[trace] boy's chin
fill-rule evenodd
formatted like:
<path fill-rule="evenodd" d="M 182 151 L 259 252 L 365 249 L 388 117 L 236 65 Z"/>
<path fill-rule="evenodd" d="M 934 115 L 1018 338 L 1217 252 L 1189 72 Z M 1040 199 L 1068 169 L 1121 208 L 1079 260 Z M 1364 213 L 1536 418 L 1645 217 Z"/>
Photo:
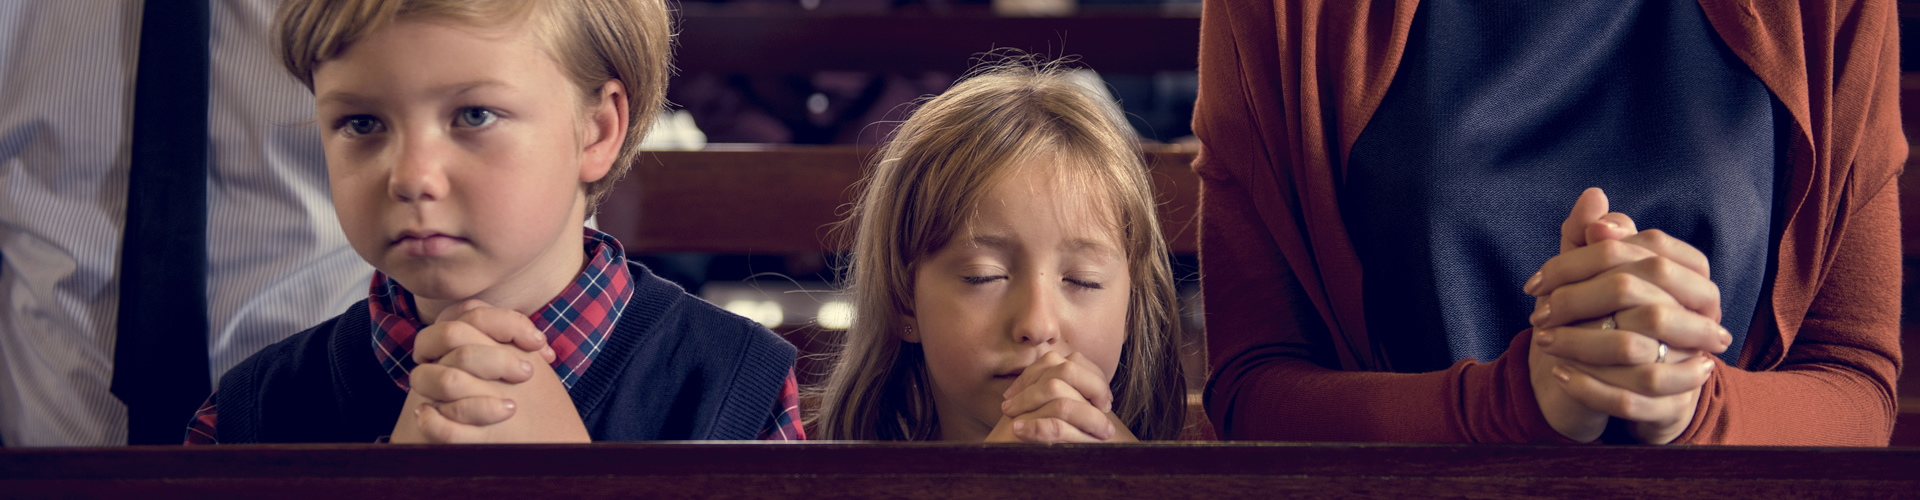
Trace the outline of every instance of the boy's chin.
<path fill-rule="evenodd" d="M 477 297 L 486 288 L 471 280 L 448 276 L 446 271 L 434 271 L 415 273 L 388 273 L 389 277 L 397 282 L 415 297 L 416 303 L 424 300 L 451 304 Z"/>

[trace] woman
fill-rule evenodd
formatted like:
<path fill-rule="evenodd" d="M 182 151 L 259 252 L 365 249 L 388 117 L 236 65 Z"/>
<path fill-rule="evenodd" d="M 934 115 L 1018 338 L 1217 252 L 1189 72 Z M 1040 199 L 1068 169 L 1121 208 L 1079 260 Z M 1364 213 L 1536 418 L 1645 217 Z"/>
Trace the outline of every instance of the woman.
<path fill-rule="evenodd" d="M 1204 12 L 1196 133 L 1205 145 L 1194 169 L 1203 177 L 1202 256 L 1212 375 L 1205 397 L 1216 427 L 1229 439 L 1457 442 L 1587 442 L 1606 434 L 1608 442 L 1839 445 L 1885 445 L 1892 429 L 1898 368 L 1899 262 L 1897 173 L 1907 153 L 1898 118 L 1897 28 L 1893 2 L 1595 2 L 1470 3 L 1454 0 L 1208 4 Z M 1529 290 L 1530 276 L 1603 265 L 1548 290 Z M 1696 274 L 1673 282 L 1626 277 L 1647 266 Z M 1684 322 L 1720 324 L 1727 336 L 1673 334 Z M 1591 242 L 1623 253 L 1631 245 L 1641 258 L 1608 262 L 1586 247 Z M 1568 212 L 1586 186 L 1604 187 L 1615 205 L 1587 197 Z M 1566 342 L 1582 335 L 1616 342 Z"/>

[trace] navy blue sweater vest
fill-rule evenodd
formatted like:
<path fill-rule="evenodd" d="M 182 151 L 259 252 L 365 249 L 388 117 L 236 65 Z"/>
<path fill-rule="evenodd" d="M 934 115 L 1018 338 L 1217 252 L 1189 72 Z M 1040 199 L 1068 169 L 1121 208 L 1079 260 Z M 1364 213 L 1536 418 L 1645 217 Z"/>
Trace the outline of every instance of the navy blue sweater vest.
<path fill-rule="evenodd" d="M 686 294 L 681 288 L 650 273 L 644 266 L 630 262 L 635 293 L 593 364 L 568 392 L 594 441 L 688 440 L 755 440 L 771 418 L 778 394 L 795 360 L 796 348 L 761 326 Z M 345 313 L 258 352 L 222 376 L 218 390 L 219 419 L 216 427 L 220 443 L 371 442 L 391 432 L 407 395 L 382 370 L 371 351 L 371 323 L 364 300 L 350 307 Z"/>

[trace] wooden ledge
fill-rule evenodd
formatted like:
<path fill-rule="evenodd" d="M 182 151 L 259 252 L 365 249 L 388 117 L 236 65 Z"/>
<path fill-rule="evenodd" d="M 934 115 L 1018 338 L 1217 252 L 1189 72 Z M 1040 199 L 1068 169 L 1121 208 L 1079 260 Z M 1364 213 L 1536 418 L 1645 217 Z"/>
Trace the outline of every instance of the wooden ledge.
<path fill-rule="evenodd" d="M 439 446 L 307 445 L 14 450 L 0 451 L 0 490 L 11 496 L 129 496 L 152 497 L 245 496 L 507 497 L 511 496 L 892 497 L 1076 496 L 1191 497 L 1306 494 L 1321 496 L 1683 496 L 1736 495 L 1740 497 L 1901 496 L 1920 491 L 1920 448 L 1589 447 L 1234 443 L 1107 445 L 969 445 L 873 443 L 651 443 L 647 444 Z"/>

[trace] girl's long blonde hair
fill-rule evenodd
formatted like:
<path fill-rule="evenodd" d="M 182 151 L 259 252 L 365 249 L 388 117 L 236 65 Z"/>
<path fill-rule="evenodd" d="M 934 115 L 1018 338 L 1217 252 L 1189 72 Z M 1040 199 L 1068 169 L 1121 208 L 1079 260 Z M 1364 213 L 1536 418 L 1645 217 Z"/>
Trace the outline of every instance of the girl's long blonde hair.
<path fill-rule="evenodd" d="M 808 391 L 821 402 L 809 419 L 811 434 L 821 440 L 932 440 L 941 435 L 921 345 L 904 342 L 896 335 L 912 312 L 915 265 L 949 243 L 983 196 L 1027 160 L 1052 160 L 1075 201 L 1111 215 L 1129 261 L 1130 287 L 1126 341 L 1112 383 L 1113 411 L 1140 440 L 1178 439 L 1184 426 L 1186 388 L 1175 343 L 1178 315 L 1167 247 L 1159 227 L 1151 181 L 1134 135 L 1111 102 L 1081 82 L 1058 62 L 1040 64 L 1030 57 L 1014 57 L 983 67 L 917 109 L 875 159 L 862 192 L 840 229 L 854 231 L 845 284 L 854 305 L 854 320 L 840 342 L 825 383 Z"/>

